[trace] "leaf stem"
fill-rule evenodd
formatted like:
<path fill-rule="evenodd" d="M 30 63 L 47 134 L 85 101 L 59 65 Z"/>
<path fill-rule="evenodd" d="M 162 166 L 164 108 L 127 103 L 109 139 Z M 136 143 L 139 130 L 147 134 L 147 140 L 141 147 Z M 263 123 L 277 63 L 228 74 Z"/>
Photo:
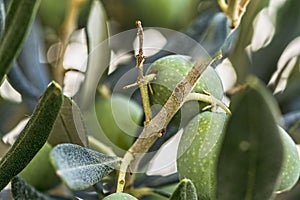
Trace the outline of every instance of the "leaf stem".
<path fill-rule="evenodd" d="M 185 100 L 185 102 L 195 100 L 204 102 L 208 103 L 212 105 L 216 105 L 223 109 L 228 115 L 231 115 L 231 112 L 227 106 L 221 101 L 210 94 L 194 93 L 190 93 Z"/>
<path fill-rule="evenodd" d="M 239 25 L 240 21 L 246 10 L 247 5 L 249 4 L 250 0 L 230 0 L 227 5 L 225 0 L 218 0 L 218 3 L 221 9 L 231 20 L 231 28 L 234 29 Z"/>
<path fill-rule="evenodd" d="M 228 6 L 225 0 L 218 0 L 218 3 L 221 9 L 224 13 L 227 13 L 228 9 Z"/>
<path fill-rule="evenodd" d="M 114 156 L 116 156 L 115 152 L 109 147 L 98 140 L 92 136 L 86 136 L 88 137 L 89 147 L 98 151 L 107 155 Z"/>

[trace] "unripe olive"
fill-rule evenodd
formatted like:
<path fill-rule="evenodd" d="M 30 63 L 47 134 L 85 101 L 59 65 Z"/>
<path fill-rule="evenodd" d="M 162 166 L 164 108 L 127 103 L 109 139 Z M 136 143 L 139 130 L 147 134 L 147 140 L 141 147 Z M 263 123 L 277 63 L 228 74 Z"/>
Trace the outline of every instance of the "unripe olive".
<path fill-rule="evenodd" d="M 217 160 L 217 156 L 221 146 L 221 142 L 223 137 L 223 130 L 227 117 L 224 113 L 218 113 L 210 112 L 206 111 L 198 115 L 191 120 L 186 127 L 182 136 L 179 143 L 177 164 L 178 172 L 180 179 L 187 178 L 191 180 L 194 184 L 197 190 L 197 194 L 199 199 L 214 199 L 215 191 L 215 172 Z"/>
<path fill-rule="evenodd" d="M 226 122 L 227 116 L 221 113 L 203 112 L 198 115 L 191 120 L 186 127 L 179 143 L 177 166 L 180 179 L 187 178 L 192 180 L 196 188 L 199 199 L 215 199 L 215 186 L 217 156 L 219 153 L 224 132 L 223 129 Z M 279 127 L 279 131 L 283 144 L 284 156 L 282 169 L 278 179 L 278 186 L 276 190 L 277 192 L 281 192 L 289 190 L 296 184 L 299 178 L 300 168 L 300 160 L 297 148 L 294 142 L 285 130 Z"/>
<path fill-rule="evenodd" d="M 152 82 L 153 95 L 150 95 L 150 101 L 151 105 L 157 105 L 163 106 L 171 94 L 178 82 L 180 82 L 187 74 L 193 66 L 193 62 L 191 57 L 187 56 L 179 55 L 171 55 L 159 59 L 152 63 L 148 69 L 147 74 L 157 73 L 156 80 Z M 216 72 L 212 67 L 208 67 L 203 73 L 198 81 L 195 86 L 192 92 L 203 93 L 204 90 L 212 95 L 217 99 L 221 100 L 223 96 L 223 88 L 221 80 Z M 184 126 L 189 120 L 200 112 L 202 108 L 208 105 L 208 104 L 201 102 L 192 101 L 185 103 L 181 110 L 181 114 L 179 113 L 176 114 L 170 124 L 176 125 L 180 124 Z"/>
<path fill-rule="evenodd" d="M 284 152 L 284 157 L 283 164 L 279 180 L 279 184 L 276 190 L 276 191 L 281 192 L 289 190 L 298 182 L 300 170 L 300 163 L 299 154 L 295 143 L 289 135 L 283 128 L 279 127 L 279 130 L 281 138 L 283 142 Z"/>
<path fill-rule="evenodd" d="M 52 166 L 49 159 L 49 154 L 52 149 L 52 146 L 48 143 L 46 143 L 31 161 L 26 167 L 20 174 L 21 177 L 28 183 L 37 189 L 41 191 L 44 191 L 52 188 L 57 185 L 60 181 L 60 180 L 56 174 L 55 171 Z"/>
<path fill-rule="evenodd" d="M 106 9 L 108 16 L 119 23 L 124 29 L 131 29 L 137 19 L 141 20 L 145 26 L 158 27 L 163 27 L 175 29 L 181 29 L 190 23 L 192 19 L 196 16 L 197 12 L 197 6 L 200 0 L 155 0 L 157 1 L 149 0 L 110 0 L 102 0 L 103 3 Z"/>
<path fill-rule="evenodd" d="M 114 193 L 110 195 L 102 199 L 105 200 L 138 200 L 138 199 L 127 193 Z"/>
<path fill-rule="evenodd" d="M 99 124 L 103 132 L 91 133 L 95 138 L 108 145 L 113 148 L 118 155 L 120 155 L 126 151 L 132 144 L 134 140 L 138 125 L 141 121 L 143 116 L 143 111 L 142 107 L 127 97 L 122 95 L 114 94 L 110 99 L 97 98 L 95 104 L 95 108 Z"/>

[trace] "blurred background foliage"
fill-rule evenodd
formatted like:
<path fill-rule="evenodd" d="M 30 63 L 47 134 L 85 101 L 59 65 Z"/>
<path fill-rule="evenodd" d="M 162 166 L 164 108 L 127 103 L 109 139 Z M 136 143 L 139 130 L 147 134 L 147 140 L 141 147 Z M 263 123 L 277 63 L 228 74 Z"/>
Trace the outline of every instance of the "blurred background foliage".
<path fill-rule="evenodd" d="M 110 41 L 106 39 L 118 33 L 134 28 L 134 24 L 137 19 L 141 20 L 144 27 L 157 27 L 171 29 L 185 34 L 201 44 L 210 56 L 222 54 L 223 58 L 213 64 L 220 76 L 229 97 L 233 87 L 243 83 L 249 74 L 253 74 L 260 78 L 274 95 L 280 108 L 282 125 L 297 143 L 300 143 L 300 67 L 299 63 L 300 47 L 300 15 L 298 11 L 300 4 L 299 0 L 252 0 L 238 28 L 233 30 L 229 27 L 230 20 L 221 10 L 216 0 L 41 0 L 39 9 L 36 17 L 20 53 L 14 61 L 0 88 L 0 134 L 3 138 L 0 144 L 0 156 L 4 155 L 13 140 L 23 127 L 20 121 L 30 116 L 41 95 L 51 80 L 55 80 L 61 84 L 65 95 L 72 98 L 78 105 L 80 109 L 79 116 L 83 118 L 85 122 L 83 133 L 95 137 L 97 141 L 90 139 L 90 148 L 98 149 L 97 137 L 104 137 L 105 130 L 98 136 L 91 134 L 99 131 L 92 119 L 95 114 L 101 120 L 102 111 L 94 112 L 95 108 L 91 105 L 105 106 L 103 102 L 112 101 L 111 92 L 118 93 L 119 101 L 126 101 L 131 98 L 134 102 L 127 106 L 137 111 L 131 115 L 137 125 L 141 125 L 142 121 L 141 113 L 141 102 L 139 91 L 123 91 L 117 83 L 125 73 L 129 73 L 135 66 L 135 51 L 134 53 L 135 30 L 126 38 L 117 38 Z M 171 175 L 164 177 L 160 175 L 139 175 L 135 186 L 149 186 L 162 189 L 167 186 L 169 192 L 174 190 L 178 177 L 171 168 Z M 157 29 L 155 34 L 145 34 L 146 39 L 153 43 L 157 42 L 164 48 L 180 48 L 182 52 L 189 52 L 190 46 L 185 46 L 179 42 L 177 37 L 167 37 L 161 32 L 157 37 Z M 178 131 L 177 127 L 169 126 L 166 136 L 158 141 L 151 147 L 151 151 L 156 151 Z M 276 199 L 292 200 L 300 198 L 299 184 L 291 191 L 278 195 Z M 147 56 L 145 63 L 145 72 L 150 63 L 161 57 L 173 53 L 165 51 L 157 51 Z M 114 173 L 98 188 L 109 191 L 115 188 L 113 180 Z M 74 193 L 78 196 L 85 199 L 95 199 L 96 193 L 88 190 Z M 77 141 L 80 145 L 86 146 L 81 132 L 74 138 L 64 137 L 65 141 Z M 9 9 L 11 0 L 2 0 L 1 15 Z M 120 152 L 130 146 L 133 141 L 130 137 L 122 147 L 113 150 Z M 128 84 L 136 81 L 136 70 L 126 80 Z M 141 164 L 141 167 L 145 167 L 154 154 L 149 154 Z M 59 189 L 59 193 L 70 194 L 66 188 Z M 5 190 L 0 193 L 1 198 L 7 199 L 7 194 Z M 71 106 L 65 105 L 66 109 L 63 116 L 67 116 Z M 55 140 L 53 135 L 51 145 L 61 143 Z M 63 127 L 67 133 L 72 127 Z M 139 128 L 134 128 L 133 132 L 138 132 Z M 116 134 L 124 134 L 119 129 Z M 4 23 L 2 19 L 0 26 L 2 28 Z M 106 113 L 111 108 L 105 107 Z M 111 144 L 104 139 L 104 144 Z M 57 193 L 56 189 L 50 192 Z M 61 131 L 61 126 L 56 129 Z M 109 123 L 105 121 L 100 123 Z"/>

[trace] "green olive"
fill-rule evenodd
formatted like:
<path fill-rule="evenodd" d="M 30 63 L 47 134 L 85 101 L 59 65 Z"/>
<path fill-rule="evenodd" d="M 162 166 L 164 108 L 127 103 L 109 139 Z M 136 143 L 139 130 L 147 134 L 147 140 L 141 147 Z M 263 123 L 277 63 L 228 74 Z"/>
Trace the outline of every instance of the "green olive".
<path fill-rule="evenodd" d="M 278 192 L 283 192 L 289 190 L 298 182 L 300 170 L 300 163 L 299 154 L 295 143 L 289 135 L 283 128 L 279 127 L 279 131 L 283 142 L 284 152 L 284 159 L 282 168 L 279 180 L 279 185 L 276 190 Z"/>
<path fill-rule="evenodd" d="M 127 193 L 114 193 L 110 195 L 102 199 L 105 200 L 138 200 L 138 199 Z"/>
<path fill-rule="evenodd" d="M 102 0 L 103 3 L 109 16 L 114 20 L 118 22 L 125 29 L 130 29 L 133 27 L 136 20 L 141 20 L 144 26 L 153 27 L 162 27 L 176 29 L 181 29 L 190 23 L 192 19 L 196 16 L 197 12 L 197 7 L 199 0 L 139 0 Z"/>
<path fill-rule="evenodd" d="M 152 82 L 153 95 L 150 95 L 150 101 L 151 105 L 156 105 L 163 106 L 171 94 L 175 87 L 177 83 L 181 81 L 186 75 L 192 67 L 193 63 L 192 59 L 188 56 L 178 55 L 171 55 L 159 59 L 152 63 L 148 69 L 147 74 L 157 73 L 156 80 Z M 217 73 L 212 67 L 208 67 L 203 73 L 192 91 L 198 93 L 202 93 L 205 91 L 210 93 L 211 95 L 220 100 L 223 98 L 223 88 L 222 83 Z M 180 125 L 184 126 L 189 120 L 200 112 L 208 104 L 201 102 L 193 101 L 185 103 L 181 110 L 181 113 L 176 114 L 170 124 L 176 125 Z"/>
<path fill-rule="evenodd" d="M 191 180 L 194 184 L 197 190 L 197 194 L 199 199 L 214 199 L 215 191 L 215 172 L 217 160 L 217 155 L 220 150 L 223 135 L 223 130 L 227 117 L 224 113 L 218 113 L 210 112 L 206 111 L 198 115 L 191 120 L 186 127 L 182 136 L 179 144 L 177 164 L 178 172 L 180 179 L 187 178 Z"/>
<path fill-rule="evenodd" d="M 142 107 L 133 101 L 126 97 L 121 95 L 112 95 L 110 99 L 97 98 L 95 104 L 95 108 L 99 125 L 103 132 L 101 133 L 91 133 L 95 138 L 108 145 L 112 147 L 119 156 L 126 151 L 132 144 L 135 138 L 135 135 L 137 131 L 138 125 L 141 121 L 143 116 L 143 111 Z"/>
<path fill-rule="evenodd" d="M 197 190 L 198 197 L 201 199 L 215 199 L 215 178 L 216 174 L 215 172 L 218 152 L 219 152 L 223 135 L 223 128 L 226 122 L 227 117 L 225 114 L 209 112 L 203 112 L 192 119 L 186 127 L 182 136 L 179 144 L 177 166 L 180 179 L 187 178 L 192 180 Z M 283 192 L 291 189 L 298 181 L 300 172 L 300 160 L 297 148 L 294 142 L 285 130 L 280 127 L 279 128 L 280 135 L 283 142 L 284 156 L 283 164 L 279 179 L 278 187 L 277 187 L 276 192 Z"/>
<path fill-rule="evenodd" d="M 26 167 L 20 174 L 21 177 L 28 183 L 37 189 L 41 191 L 44 191 L 50 189 L 55 186 L 60 182 L 60 180 L 56 174 L 55 171 L 52 166 L 49 159 L 49 154 L 52 149 L 52 146 L 48 143 L 47 142 Z"/>

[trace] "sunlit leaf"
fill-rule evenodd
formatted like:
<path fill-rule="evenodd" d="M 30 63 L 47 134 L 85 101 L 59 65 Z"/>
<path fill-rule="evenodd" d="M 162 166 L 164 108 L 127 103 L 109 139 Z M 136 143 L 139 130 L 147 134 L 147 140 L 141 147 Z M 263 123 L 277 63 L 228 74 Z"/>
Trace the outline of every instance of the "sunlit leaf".
<path fill-rule="evenodd" d="M 47 140 L 60 109 L 63 102 L 62 93 L 61 88 L 57 84 L 53 82 L 47 89 L 44 94 L 41 98 L 31 118 L 13 145 L 0 162 L 0 191 L 7 185 L 11 178 L 12 178 L 22 171 L 37 153 L 43 146 Z"/>
<path fill-rule="evenodd" d="M 188 179 L 182 179 L 175 190 L 170 198 L 170 200 L 197 200 L 197 194 L 196 189 L 193 183 Z"/>
<path fill-rule="evenodd" d="M 85 79 L 81 86 L 76 102 L 78 102 L 80 108 L 83 110 L 89 107 L 92 100 L 93 100 L 95 93 L 99 80 L 104 73 L 104 71 L 108 69 L 110 57 L 110 52 L 107 37 L 108 39 L 108 33 L 106 21 L 106 16 L 105 11 L 100 1 L 93 0 L 92 7 L 90 12 L 88 21 L 87 26 L 88 48 L 89 55 L 88 56 L 88 63 L 87 70 L 85 74 Z"/>
<path fill-rule="evenodd" d="M 50 154 L 51 161 L 53 165 L 56 169 L 57 174 L 61 177 L 68 187 L 72 189 L 77 190 L 85 189 L 93 185 L 101 180 L 105 176 L 112 172 L 118 166 L 120 159 L 116 157 L 109 156 L 80 146 L 72 144 L 60 144 L 53 149 Z"/>
<path fill-rule="evenodd" d="M 276 105 L 273 98 L 256 78 L 250 78 L 248 84 L 248 88 L 236 95 L 232 100 L 232 115 L 229 120 L 225 132 L 224 139 L 218 161 L 217 174 L 217 199 L 224 200 L 237 200 L 244 199 L 255 200 L 270 199 L 277 185 L 276 184 L 281 170 L 283 158 L 283 147 L 276 121 L 278 116 L 274 110 L 279 110 L 274 106 Z"/>

